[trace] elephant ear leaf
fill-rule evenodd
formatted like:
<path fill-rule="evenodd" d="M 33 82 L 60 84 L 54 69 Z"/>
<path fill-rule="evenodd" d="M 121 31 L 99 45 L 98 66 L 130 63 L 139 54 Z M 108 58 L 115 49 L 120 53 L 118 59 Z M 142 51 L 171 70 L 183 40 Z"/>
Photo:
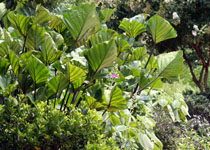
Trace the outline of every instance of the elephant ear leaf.
<path fill-rule="evenodd" d="M 32 24 L 31 22 L 31 18 L 23 15 L 18 14 L 14 14 L 14 12 L 12 12 L 8 14 L 8 18 L 12 25 L 19 31 L 22 36 L 26 37 L 30 28 Z"/>
<path fill-rule="evenodd" d="M 115 37 L 116 36 L 116 32 L 112 30 L 108 29 L 107 30 L 103 30 L 98 32 L 95 34 L 91 35 L 90 40 L 92 46 L 94 46 L 98 44 L 103 43 L 107 41 L 109 41 Z"/>
<path fill-rule="evenodd" d="M 69 31 L 76 42 L 81 41 L 84 37 L 88 37 L 92 32 L 92 29 L 100 24 L 98 14 L 97 16 L 96 8 L 94 3 L 89 3 L 91 4 L 83 4 L 68 11 L 64 13 L 63 14 L 63 21 Z"/>
<path fill-rule="evenodd" d="M 137 36 L 141 33 L 145 31 L 146 31 L 146 29 L 144 25 L 139 22 L 135 20 L 131 20 L 125 19 L 120 23 L 119 28 L 123 30 L 124 30 L 129 37 L 136 38 L 136 36 Z"/>
<path fill-rule="evenodd" d="M 48 83 L 48 87 L 55 93 L 59 92 L 66 88 L 68 84 L 67 80 L 63 74 L 60 74 L 56 76 L 51 79 Z"/>
<path fill-rule="evenodd" d="M 147 22 L 147 24 L 148 28 L 152 35 L 153 41 L 156 43 L 161 43 L 159 42 L 169 39 L 178 37 L 177 36 L 177 34 L 175 30 L 169 22 L 163 18 L 157 15 L 154 15 L 154 16 L 150 18 Z"/>
<path fill-rule="evenodd" d="M 48 78 L 50 75 L 48 68 L 38 59 L 36 57 L 32 56 L 32 57 L 29 61 L 27 65 L 27 69 L 33 80 L 36 84 L 43 82 L 46 82 Z"/>
<path fill-rule="evenodd" d="M 44 41 L 45 37 L 45 30 L 41 27 L 38 25 L 33 25 L 30 30 L 26 41 L 26 45 L 28 46 L 30 50 L 38 50 L 40 45 L 42 45 Z"/>
<path fill-rule="evenodd" d="M 122 95 L 122 91 L 117 86 L 115 87 L 111 90 L 105 90 L 105 93 L 104 91 L 106 101 L 101 102 L 103 103 L 97 102 L 95 104 L 96 109 L 104 109 L 108 111 L 109 112 L 117 111 L 125 109 L 127 106 L 126 100 L 124 99 Z"/>
<path fill-rule="evenodd" d="M 78 67 L 73 65 L 68 62 L 67 65 L 67 79 L 71 82 L 73 82 L 85 76 L 86 75 L 86 71 L 85 71 L 82 69 Z"/>
<path fill-rule="evenodd" d="M 117 55 L 117 48 L 114 40 L 110 40 L 109 42 L 99 44 L 88 50 L 85 54 L 86 59 L 87 59 L 90 66 L 94 72 L 97 72 L 106 67 L 108 67 L 112 66 L 114 60 L 116 59 Z"/>
<path fill-rule="evenodd" d="M 57 50 L 56 44 L 55 43 L 49 33 L 45 32 L 44 42 L 42 43 L 41 48 L 41 60 L 47 65 L 48 65 L 56 61 L 61 54 L 62 52 Z"/>
<path fill-rule="evenodd" d="M 50 20 L 51 19 L 50 12 L 46 9 L 40 5 L 38 5 L 36 9 L 36 15 L 33 22 L 35 24 L 43 25 L 47 24 Z"/>
<path fill-rule="evenodd" d="M 161 77 L 172 77 L 177 76 L 183 73 L 183 52 L 181 51 L 175 51 L 177 52 L 172 52 L 164 54 L 162 54 L 158 56 L 158 71 Z"/>

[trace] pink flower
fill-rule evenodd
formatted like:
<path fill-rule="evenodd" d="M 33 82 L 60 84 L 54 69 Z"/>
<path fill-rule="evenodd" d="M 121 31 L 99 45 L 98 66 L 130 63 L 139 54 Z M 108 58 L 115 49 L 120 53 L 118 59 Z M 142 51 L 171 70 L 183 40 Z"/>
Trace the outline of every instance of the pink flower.
<path fill-rule="evenodd" d="M 114 74 L 115 75 L 110 75 L 110 78 L 116 78 L 120 79 L 120 77 L 119 76 Z"/>

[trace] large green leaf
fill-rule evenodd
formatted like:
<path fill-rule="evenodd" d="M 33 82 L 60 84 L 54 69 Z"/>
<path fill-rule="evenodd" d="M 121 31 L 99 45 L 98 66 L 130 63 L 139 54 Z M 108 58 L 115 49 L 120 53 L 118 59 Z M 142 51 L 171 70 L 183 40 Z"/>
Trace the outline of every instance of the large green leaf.
<path fill-rule="evenodd" d="M 32 56 L 32 57 L 29 61 L 27 65 L 27 69 L 33 80 L 36 84 L 43 82 L 46 82 L 48 78 L 50 75 L 48 68 L 38 59 L 36 57 Z"/>
<path fill-rule="evenodd" d="M 175 30 L 170 24 L 168 21 L 161 17 L 157 15 L 154 15 L 154 16 L 150 18 L 147 22 L 147 24 L 148 28 L 152 35 L 153 41 L 156 43 L 158 43 L 165 40 L 177 37 L 177 34 Z"/>
<path fill-rule="evenodd" d="M 41 48 L 41 60 L 47 65 L 48 65 L 56 61 L 61 54 L 61 51 L 58 51 L 56 47 L 56 45 L 51 36 L 46 32 L 45 33 L 44 42 L 42 43 Z"/>
<path fill-rule="evenodd" d="M 81 39 L 89 34 L 90 34 L 91 29 L 92 29 L 100 24 L 99 19 L 97 14 L 95 4 L 93 3 L 89 3 L 91 4 L 83 4 L 68 11 L 63 14 L 63 21 L 66 26 L 74 39 L 76 42 L 81 40 Z"/>
<path fill-rule="evenodd" d="M 71 82 L 73 82 L 85 76 L 86 75 L 86 71 L 85 71 L 82 69 L 78 67 L 73 65 L 68 62 L 67 65 L 67 79 Z"/>
<path fill-rule="evenodd" d="M 26 41 L 26 45 L 28 46 L 30 50 L 38 50 L 43 43 L 45 39 L 45 30 L 41 27 L 38 25 L 33 25 L 30 30 Z"/>
<path fill-rule="evenodd" d="M 122 91 L 117 86 L 115 87 L 111 90 L 105 90 L 104 94 L 105 98 L 105 101 L 101 102 L 96 102 L 95 105 L 96 109 L 105 109 L 110 112 L 122 110 L 126 108 L 127 106 L 126 100 L 124 99 L 122 95 Z"/>
<path fill-rule="evenodd" d="M 8 69 L 10 64 L 9 64 L 8 60 L 0 57 L 0 75 L 4 75 L 6 73 Z"/>
<path fill-rule="evenodd" d="M 100 11 L 103 17 L 104 22 L 105 22 L 109 21 L 112 15 L 116 10 L 117 9 L 110 9 L 104 8 L 106 9 L 101 9 L 101 11 Z"/>
<path fill-rule="evenodd" d="M 32 24 L 31 22 L 31 18 L 23 15 L 18 14 L 14 14 L 14 12 L 12 12 L 8 14 L 8 18 L 12 25 L 19 31 L 21 35 L 26 37 L 29 30 Z"/>
<path fill-rule="evenodd" d="M 36 9 L 36 15 L 34 19 L 33 23 L 36 24 L 44 25 L 50 21 L 51 17 L 50 16 L 50 12 L 46 9 L 40 5 L 38 5 Z"/>
<path fill-rule="evenodd" d="M 134 38 L 140 34 L 141 33 L 145 31 L 146 31 L 146 29 L 144 25 L 137 21 L 133 20 L 133 21 L 126 19 L 125 19 L 120 23 L 119 28 L 125 31 L 128 36 Z"/>
<path fill-rule="evenodd" d="M 165 77 L 170 77 L 177 76 L 183 73 L 183 55 L 182 57 L 183 52 L 181 51 L 175 51 L 177 52 L 172 52 L 164 54 L 159 55 L 158 58 L 158 71 L 160 75 L 160 76 Z"/>
<path fill-rule="evenodd" d="M 68 84 L 68 82 L 66 78 L 63 74 L 60 74 L 56 76 L 51 79 L 48 83 L 48 87 L 55 93 L 59 92 L 66 88 Z"/>
<path fill-rule="evenodd" d="M 85 54 L 86 59 L 87 59 L 89 64 L 94 72 L 98 72 L 99 71 L 105 67 L 109 67 L 113 65 L 113 61 L 116 59 L 117 55 L 117 50 L 116 45 L 114 40 L 110 40 L 109 42 L 99 44 L 88 50 Z"/>
<path fill-rule="evenodd" d="M 94 46 L 98 44 L 103 43 L 107 41 L 109 41 L 115 37 L 116 36 L 116 32 L 112 30 L 108 29 L 107 30 L 103 30 L 98 32 L 95 34 L 91 35 L 90 40 L 92 46 Z"/>

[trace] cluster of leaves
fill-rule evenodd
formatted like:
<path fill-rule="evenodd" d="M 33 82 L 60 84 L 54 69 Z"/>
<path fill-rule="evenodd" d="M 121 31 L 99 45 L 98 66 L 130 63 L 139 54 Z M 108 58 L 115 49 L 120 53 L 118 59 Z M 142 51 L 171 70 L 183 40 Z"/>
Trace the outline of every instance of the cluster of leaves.
<path fill-rule="evenodd" d="M 56 149 L 54 150 L 63 149 L 72 149 L 76 150 L 85 149 L 95 149 L 99 148 L 104 150 L 113 149 L 117 149 L 113 140 L 105 137 L 104 134 L 105 130 L 102 125 L 103 121 L 96 111 L 86 109 L 85 105 L 78 109 L 71 107 L 71 110 L 67 116 L 65 113 L 53 108 L 42 102 L 37 104 L 36 107 L 32 107 L 22 101 L 17 102 L 15 99 L 11 98 L 3 107 L 1 104 L 0 113 L 0 145 L 2 149 Z M 22 94 L 23 99 L 24 101 L 24 97 Z"/>
<path fill-rule="evenodd" d="M 193 81 L 196 85 L 202 91 L 206 90 L 209 86 L 208 81 L 208 68 L 210 64 L 209 42 L 210 34 L 210 17 L 205 17 L 210 15 L 210 3 L 206 0 L 190 0 L 186 1 L 180 0 L 150 0 L 138 1 L 130 0 L 126 1 L 112 0 L 110 4 L 110 0 L 103 0 L 101 2 L 102 6 L 117 8 L 115 15 L 109 25 L 116 30 L 119 24 L 121 19 L 126 17 L 130 17 L 130 15 L 136 15 L 140 13 L 147 13 L 151 15 L 157 14 L 167 19 L 174 26 L 177 31 L 178 35 L 176 39 L 168 40 L 163 42 L 158 45 L 159 52 L 163 52 L 166 50 L 171 51 L 178 50 L 182 50 L 184 53 L 184 58 L 190 69 L 191 74 Z M 195 74 L 194 65 L 202 65 L 202 68 L 200 72 L 198 78 Z"/>
<path fill-rule="evenodd" d="M 169 22 L 157 15 L 147 18 L 147 15 L 138 15 L 132 18 L 126 18 L 121 21 L 119 28 L 126 34 L 120 34 L 115 31 L 108 28 L 106 24 L 115 10 L 109 9 L 102 9 L 97 13 L 95 3 L 86 3 L 76 7 L 73 5 L 63 5 L 56 8 L 52 12 L 40 5 L 33 6 L 30 10 L 23 5 L 10 12 L 6 12 L 2 20 L 5 27 L 1 29 L 0 36 L 0 99 L 4 105 L 10 99 L 10 95 L 18 100 L 22 94 L 25 101 L 35 107 L 44 101 L 51 107 L 59 109 L 63 118 L 62 110 L 68 115 L 73 111 L 70 105 L 78 107 L 82 101 L 86 101 L 90 109 L 95 109 L 103 115 L 105 129 L 107 137 L 113 137 L 118 147 L 122 149 L 143 149 L 147 150 L 156 149 L 162 149 L 162 144 L 159 139 L 155 136 L 153 129 L 155 123 L 151 116 L 151 112 L 154 106 L 158 105 L 166 109 L 174 121 L 186 120 L 186 115 L 188 115 L 188 107 L 180 96 L 166 94 L 162 89 L 162 79 L 170 80 L 179 75 L 183 72 L 183 62 L 182 51 L 178 51 L 162 54 L 155 56 L 156 47 L 159 43 L 177 36 L 176 32 Z M 149 36 L 152 46 L 137 40 L 136 38 L 145 34 Z M 22 136 L 23 140 L 27 136 L 23 134 Z M 59 115 L 57 110 L 54 112 Z"/>

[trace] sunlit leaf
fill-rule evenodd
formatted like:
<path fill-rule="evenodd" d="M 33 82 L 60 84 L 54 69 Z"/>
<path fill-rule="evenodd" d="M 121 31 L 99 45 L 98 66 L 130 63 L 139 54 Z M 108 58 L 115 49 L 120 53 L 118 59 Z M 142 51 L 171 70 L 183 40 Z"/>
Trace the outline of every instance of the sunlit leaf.
<path fill-rule="evenodd" d="M 182 53 L 184 52 L 180 51 L 175 51 L 177 52 L 172 52 L 164 54 L 160 54 L 158 57 L 158 71 L 161 77 L 170 77 L 177 76 L 183 73 L 183 58 Z"/>
<path fill-rule="evenodd" d="M 106 43 L 99 44 L 88 50 L 85 54 L 86 59 L 87 59 L 89 64 L 91 67 L 93 71 L 97 72 L 106 67 L 109 67 L 113 65 L 113 61 L 116 59 L 117 55 L 117 50 L 114 39 L 110 41 Z"/>
<path fill-rule="evenodd" d="M 27 69 L 33 80 L 36 84 L 43 82 L 46 82 L 49 76 L 50 76 L 48 68 L 38 59 L 36 57 L 32 56 L 32 57 L 29 61 L 27 65 Z"/>
<path fill-rule="evenodd" d="M 165 40 L 177 37 L 177 34 L 175 30 L 170 24 L 168 21 L 161 17 L 157 15 L 155 15 L 151 17 L 147 22 L 148 28 L 152 35 L 153 41 L 156 43 L 158 43 Z"/>
<path fill-rule="evenodd" d="M 91 3 L 87 4 L 83 4 L 68 11 L 63 14 L 63 21 L 69 31 L 76 42 L 81 40 L 88 35 L 90 35 L 92 29 L 100 24 L 98 16 L 96 10 L 95 4 L 94 3 Z"/>

